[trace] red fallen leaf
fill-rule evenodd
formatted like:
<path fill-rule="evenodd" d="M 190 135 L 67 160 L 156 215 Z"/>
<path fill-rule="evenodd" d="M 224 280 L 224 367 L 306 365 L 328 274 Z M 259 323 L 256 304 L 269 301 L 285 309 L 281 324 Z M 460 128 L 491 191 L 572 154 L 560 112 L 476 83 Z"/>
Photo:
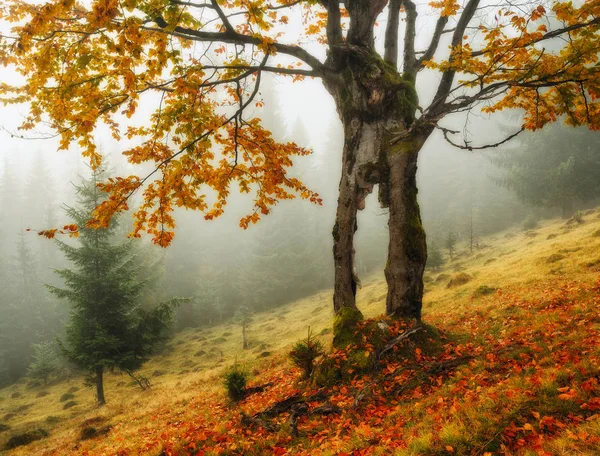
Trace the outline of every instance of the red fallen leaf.
<path fill-rule="evenodd" d="M 275 456 L 279 456 L 287 454 L 287 450 L 284 448 L 275 446 L 274 448 L 273 446 L 273 453 L 271 453 Z"/>
<path fill-rule="evenodd" d="M 600 410 L 600 397 L 594 397 L 582 405 L 581 408 L 585 410 Z"/>

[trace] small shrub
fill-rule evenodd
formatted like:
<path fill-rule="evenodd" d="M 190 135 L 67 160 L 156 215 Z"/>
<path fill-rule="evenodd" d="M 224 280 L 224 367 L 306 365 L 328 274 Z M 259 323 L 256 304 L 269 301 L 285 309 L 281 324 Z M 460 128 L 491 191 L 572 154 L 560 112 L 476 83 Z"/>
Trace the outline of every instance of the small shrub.
<path fill-rule="evenodd" d="M 36 396 L 37 398 L 41 398 L 46 396 L 50 394 L 48 391 L 42 391 L 38 392 Z"/>
<path fill-rule="evenodd" d="M 16 391 L 18 392 L 14 392 L 11 394 L 11 398 L 16 399 L 16 398 L 20 398 L 22 396 L 20 392 Z"/>
<path fill-rule="evenodd" d="M 553 233 L 552 233 L 548 235 L 546 239 L 549 240 L 553 239 L 557 237 L 557 234 Z"/>
<path fill-rule="evenodd" d="M 546 262 L 549 263 L 554 263 L 559 261 L 565 258 L 565 255 L 559 253 L 555 253 L 546 258 Z"/>
<path fill-rule="evenodd" d="M 76 386 L 71 386 L 73 387 L 69 388 L 68 393 L 74 393 L 79 391 L 80 389 L 80 388 Z"/>
<path fill-rule="evenodd" d="M 435 282 L 436 283 L 440 283 L 446 280 L 450 277 L 448 274 L 440 274 L 436 277 Z"/>
<path fill-rule="evenodd" d="M 322 343 L 318 340 L 311 338 L 311 333 L 309 327 L 307 338 L 296 343 L 289 355 L 290 358 L 295 366 L 299 367 L 303 372 L 303 378 L 307 379 L 310 378 L 314 370 L 315 360 L 319 357 L 324 354 L 324 349 Z"/>
<path fill-rule="evenodd" d="M 50 424 L 54 424 L 59 422 L 60 420 L 60 418 L 56 416 L 50 416 L 52 415 L 45 417 L 45 421 Z"/>
<path fill-rule="evenodd" d="M 39 429 L 15 435 L 10 438 L 6 444 L 6 449 L 13 449 L 22 446 L 27 445 L 37 440 L 41 440 L 43 438 L 49 436 L 48 432 L 43 429 Z"/>
<path fill-rule="evenodd" d="M 81 430 L 80 437 L 80 441 L 92 439 L 100 436 L 108 434 L 111 429 L 110 425 L 99 428 L 92 426 L 86 426 Z"/>
<path fill-rule="evenodd" d="M 524 232 L 525 231 L 532 230 L 537 228 L 539 219 L 535 215 L 531 214 L 525 219 L 525 220 L 522 226 Z"/>
<path fill-rule="evenodd" d="M 8 425 L 0 423 L 0 432 L 3 432 L 8 430 L 11 428 Z"/>
<path fill-rule="evenodd" d="M 70 402 L 66 402 L 63 407 L 63 410 L 66 410 L 73 407 L 77 405 L 77 402 L 73 401 L 68 401 Z"/>
<path fill-rule="evenodd" d="M 584 222 L 583 218 L 584 214 L 582 211 L 576 211 L 574 215 L 572 217 L 569 222 L 570 222 L 573 224 L 583 224 Z"/>
<path fill-rule="evenodd" d="M 475 297 L 479 297 L 488 295 L 492 294 L 496 292 L 497 288 L 492 287 L 485 285 L 480 285 L 475 291 L 473 295 Z"/>
<path fill-rule="evenodd" d="M 248 378 L 248 374 L 239 368 L 236 362 L 230 371 L 227 372 L 224 377 L 224 384 L 227 391 L 229 397 L 232 401 L 237 402 L 244 398 L 246 386 Z"/>
<path fill-rule="evenodd" d="M 69 400 L 74 398 L 75 396 L 74 394 L 70 393 L 65 393 L 60 397 L 59 402 L 65 402 Z"/>
<path fill-rule="evenodd" d="M 166 374 L 166 371 L 162 370 L 155 370 L 152 374 L 153 377 L 157 377 L 162 376 Z"/>
<path fill-rule="evenodd" d="M 591 235 L 594 237 L 600 237 L 600 229 L 596 231 Z"/>
<path fill-rule="evenodd" d="M 456 286 L 460 286 L 465 284 L 469 282 L 472 278 L 473 277 L 466 273 L 461 273 L 454 275 L 448 283 L 446 288 L 451 288 Z"/>

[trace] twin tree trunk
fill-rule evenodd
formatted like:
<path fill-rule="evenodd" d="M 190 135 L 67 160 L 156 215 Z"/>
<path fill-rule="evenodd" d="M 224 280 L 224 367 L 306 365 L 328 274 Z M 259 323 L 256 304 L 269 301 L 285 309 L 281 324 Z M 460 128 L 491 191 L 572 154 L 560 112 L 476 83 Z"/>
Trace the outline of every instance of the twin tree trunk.
<path fill-rule="evenodd" d="M 326 87 L 333 96 L 344 127 L 344 146 L 338 204 L 335 225 L 333 230 L 335 275 L 334 298 L 334 310 L 339 316 L 344 308 L 356 309 L 357 279 L 354 272 L 354 235 L 357 228 L 357 210 L 363 209 L 366 196 L 378 185 L 380 205 L 389 209 L 389 236 L 388 257 L 385 272 L 388 289 L 386 304 L 386 313 L 396 318 L 408 318 L 420 321 L 423 290 L 423 275 L 427 254 L 426 242 L 417 201 L 416 170 L 418 154 L 430 131 L 409 131 L 418 103 L 412 81 L 403 79 L 396 70 L 385 63 L 373 52 L 351 49 L 346 56 L 346 66 L 342 74 L 343 83 L 325 83 Z"/>

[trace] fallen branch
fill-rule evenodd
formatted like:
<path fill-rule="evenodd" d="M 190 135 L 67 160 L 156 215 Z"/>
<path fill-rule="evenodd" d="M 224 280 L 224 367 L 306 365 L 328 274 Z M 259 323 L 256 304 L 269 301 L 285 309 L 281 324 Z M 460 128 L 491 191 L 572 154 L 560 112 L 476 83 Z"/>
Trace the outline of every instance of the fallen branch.
<path fill-rule="evenodd" d="M 244 391 L 244 397 L 250 396 L 250 395 L 262 392 L 266 389 L 274 385 L 271 381 L 270 383 L 266 383 L 262 385 L 258 385 L 253 387 L 247 388 Z"/>
<path fill-rule="evenodd" d="M 416 327 L 407 331 L 395 338 L 390 341 L 378 354 L 377 359 L 380 359 L 385 353 L 389 351 L 402 341 L 408 339 L 412 335 L 423 329 L 420 325 Z"/>
<path fill-rule="evenodd" d="M 295 395 L 288 398 L 278 402 L 269 408 L 261 412 L 256 413 L 253 417 L 269 417 L 271 418 L 276 416 L 289 410 L 292 406 L 296 404 L 305 402 L 305 398 L 300 395 Z"/>
<path fill-rule="evenodd" d="M 241 421 L 242 426 L 250 428 L 254 426 L 259 426 L 270 432 L 275 432 L 276 428 L 272 424 L 258 416 L 250 416 L 242 412 Z"/>

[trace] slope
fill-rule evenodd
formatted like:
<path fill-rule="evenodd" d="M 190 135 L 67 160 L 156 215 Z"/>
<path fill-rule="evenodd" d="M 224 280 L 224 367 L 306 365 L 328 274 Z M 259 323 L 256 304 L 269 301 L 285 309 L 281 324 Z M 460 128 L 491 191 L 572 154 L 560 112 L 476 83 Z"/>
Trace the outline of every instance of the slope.
<path fill-rule="evenodd" d="M 28 385 L 27 379 L 0 392 L 0 423 L 11 427 L 0 433 L 0 446 L 4 446 L 12 434 L 43 428 L 50 436 L 10 451 L 9 455 L 125 454 L 257 454 L 395 454 L 399 455 L 490 454 L 598 454 L 600 439 L 600 210 L 586 212 L 581 223 L 549 220 L 536 230 L 521 232 L 514 230 L 484 239 L 479 249 L 471 253 L 464 249 L 441 272 L 427 274 L 424 319 L 437 330 L 436 350 L 430 353 L 408 338 L 401 351 L 405 356 L 389 357 L 379 370 L 320 391 L 301 382 L 286 357 L 291 345 L 306 334 L 307 325 L 328 345 L 331 340 L 331 292 L 324 292 L 267 313 L 256 315 L 249 332 L 251 350 L 241 350 L 241 331 L 233 324 L 180 333 L 141 372 L 152 382 L 151 390 L 141 391 L 130 378 L 117 373 L 107 378 L 107 407 L 94 408 L 92 390 L 81 387 L 81 377 L 45 387 Z M 236 405 L 228 403 L 222 387 L 222 374 L 237 359 L 256 384 L 274 384 Z M 385 281 L 378 276 L 367 279 L 357 298 L 364 315 L 374 318 L 384 310 Z M 292 396 L 306 398 L 306 413 L 300 414 L 290 408 L 275 414 L 260 413 Z M 318 406 L 328 406 L 333 414 L 313 413 Z M 61 403 L 64 393 L 74 395 Z"/>

